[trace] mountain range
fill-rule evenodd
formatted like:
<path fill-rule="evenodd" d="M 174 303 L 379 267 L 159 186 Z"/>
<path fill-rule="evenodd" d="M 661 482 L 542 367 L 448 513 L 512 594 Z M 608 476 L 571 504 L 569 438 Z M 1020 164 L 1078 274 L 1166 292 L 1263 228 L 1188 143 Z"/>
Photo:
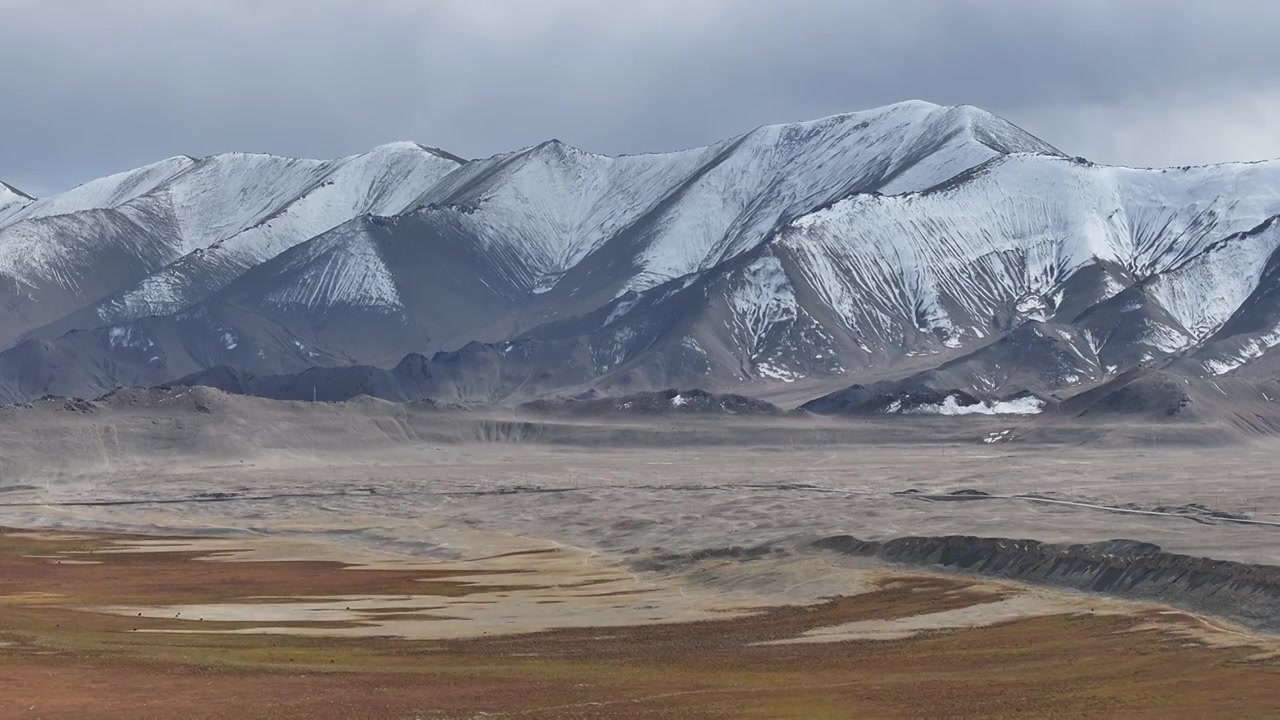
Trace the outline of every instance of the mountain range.
<path fill-rule="evenodd" d="M 1139 372 L 1208 380 L 1227 374 L 1263 394 L 1280 368 L 1280 161 L 1156 169 L 1109 167 L 1068 155 L 990 112 L 912 101 L 808 122 L 766 126 L 710 146 L 669 153 L 612 157 L 586 152 L 555 141 L 471 162 L 435 148 L 404 141 L 327 162 L 250 154 L 171 158 L 38 200 L 0 183 L 0 401 L 24 401 L 48 394 L 94 397 L 120 386 L 198 383 L 269 396 L 338 399 L 366 393 L 388 398 L 505 403 L 592 393 L 621 394 L 683 386 L 760 395 L 800 387 L 826 412 L 934 407 L 951 393 L 990 408 L 1017 396 L 1057 401 L 1131 383 Z"/>

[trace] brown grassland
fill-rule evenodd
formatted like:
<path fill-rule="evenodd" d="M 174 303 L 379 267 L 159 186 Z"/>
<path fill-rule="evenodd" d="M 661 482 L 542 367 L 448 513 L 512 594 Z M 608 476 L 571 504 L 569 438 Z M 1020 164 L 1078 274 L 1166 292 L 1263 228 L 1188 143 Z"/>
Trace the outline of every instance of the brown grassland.
<path fill-rule="evenodd" d="M 262 597 L 465 595 L 475 590 L 451 570 L 350 569 L 338 562 L 203 562 L 201 552 L 101 552 L 120 535 L 0 532 L 0 717 L 11 718 L 568 718 L 1280 718 L 1280 660 L 1259 646 L 1213 646 L 1150 624 L 1155 610 L 1121 614 L 1061 614 L 1018 619 L 985 626 L 924 633 L 905 639 L 775 644 L 814 629 L 863 620 L 902 618 L 993 602 L 1002 597 L 963 578 L 902 574 L 866 593 L 811 605 L 763 608 L 755 615 L 693 622 L 575 629 L 441 641 L 264 634 L 219 634 L 206 631 L 253 629 L 254 623 L 125 616 L 88 611 L 101 606 L 259 601 Z M 1198 626 L 1199 618 L 1163 613 L 1161 624 Z M 139 632 L 184 629 L 203 632 Z"/>

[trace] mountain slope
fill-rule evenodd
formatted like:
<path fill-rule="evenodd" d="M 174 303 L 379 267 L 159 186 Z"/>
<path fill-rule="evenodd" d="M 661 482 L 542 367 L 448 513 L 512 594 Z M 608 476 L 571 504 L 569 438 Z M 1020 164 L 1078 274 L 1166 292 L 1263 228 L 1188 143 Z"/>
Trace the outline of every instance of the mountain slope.
<path fill-rule="evenodd" d="M 361 215 L 396 215 L 415 200 L 420 192 L 460 166 L 461 160 L 442 151 L 412 143 L 392 143 L 363 154 L 327 163 L 322 174 L 295 196 L 257 218 L 252 224 L 212 243 L 192 250 L 155 272 L 93 304 L 36 332 L 41 337 L 54 337 L 70 329 L 87 328 L 149 316 L 177 312 L 205 298 L 247 270 L 296 245 Z"/>
<path fill-rule="evenodd" d="M 943 344 L 956 345 L 981 340 L 1024 319 L 1053 317 L 1060 307 L 1086 308 L 1123 290 L 1126 284 L 1174 269 L 1228 235 L 1248 230 L 1280 211 L 1280 162 L 1161 171 L 1103 167 L 1059 158 L 1021 155 L 994 160 L 947 184 L 922 193 L 899 197 L 857 196 L 792 223 L 780 233 L 779 242 L 802 256 L 822 297 L 868 345 L 913 344 L 921 334 L 932 334 Z M 1084 286 L 1071 281 L 1086 269 L 1101 279 Z"/>
<path fill-rule="evenodd" d="M 0 228 L 24 220 L 61 215 L 90 210 L 117 208 L 156 189 L 160 185 L 194 166 L 197 160 L 186 156 L 177 156 L 132 170 L 97 179 L 83 184 L 69 191 L 35 201 L 26 206 L 22 211 L 11 215 L 0 223 Z"/>
<path fill-rule="evenodd" d="M 857 375 L 936 358 L 935 365 L 966 352 L 977 351 L 1029 321 L 1057 321 L 1047 332 L 1064 346 L 1052 351 L 1032 333 L 1021 339 L 1010 335 L 1010 352 L 1036 359 L 1041 366 L 1024 368 L 1017 383 L 1003 370 L 973 368 L 961 387 L 988 393 L 998 388 L 1047 392 L 1093 381 L 1159 353 L 1159 340 L 1186 324 L 1200 340 L 1213 332 L 1251 291 L 1280 237 L 1258 221 L 1280 210 L 1280 163 L 1210 167 L 1163 172 L 1109 168 L 1043 155 L 1018 155 L 995 160 L 928 191 L 900 196 L 858 195 L 787 224 L 743 263 L 727 262 L 702 272 L 688 292 L 702 298 L 689 306 L 704 309 L 698 345 L 724 369 L 723 378 L 793 381 L 807 376 L 845 372 Z M 654 325 L 652 306 L 638 302 L 618 308 L 605 328 L 620 327 L 620 335 L 640 337 L 645 352 L 652 352 L 654 339 L 631 328 Z M 1166 323 L 1151 325 L 1101 310 L 1111 303 L 1127 308 L 1126 293 L 1147 293 Z M 695 312 L 685 309 L 680 315 L 694 323 Z"/>
<path fill-rule="evenodd" d="M 628 290 L 642 290 L 720 262 L 761 242 L 779 223 L 856 192 L 900 193 L 923 189 L 998 155 L 1014 152 L 1058 153 L 1052 147 L 988 113 L 969 107 L 946 108 L 922 102 L 906 103 L 809 122 L 767 126 L 715 145 L 674 153 L 612 158 L 583 152 L 554 141 L 524 151 L 477 163 L 425 193 L 419 202 L 443 223 L 457 227 L 497 254 L 517 255 L 528 276 L 510 278 L 533 291 L 553 293 L 552 305 L 572 295 L 591 294 L 598 304 Z"/>
<path fill-rule="evenodd" d="M 376 231 L 378 252 L 372 252 L 364 230 L 313 241 L 320 247 L 271 260 L 220 298 L 285 323 L 312 326 L 311 342 L 352 356 L 359 363 L 388 364 L 408 353 L 457 348 L 472 340 L 497 341 L 548 321 L 589 313 L 625 293 L 641 291 L 728 260 L 761 244 L 781 219 L 814 209 L 850 192 L 918 189 L 1006 150 L 1054 150 L 1001 120 L 971 108 L 943 108 L 923 103 L 907 104 L 804 123 L 766 127 L 716 145 L 676 153 L 613 158 L 583 152 L 555 142 L 463 166 L 418 198 L 415 209 Z M 367 296 L 352 299 L 338 277 L 380 279 L 386 302 Z M 473 274 L 477 287 L 450 289 Z M 426 283 L 422 272 L 442 274 Z M 323 328 L 306 318 L 324 317 Z"/>
<path fill-rule="evenodd" d="M 1277 286 L 1269 277 L 1280 260 L 1280 219 L 1273 218 L 1251 230 L 1219 240 L 1202 253 L 1167 271 L 1150 276 L 1066 322 L 1045 323 L 1031 320 L 993 342 L 939 366 L 875 388 L 880 395 L 912 394 L 922 391 L 967 392 L 989 400 L 1029 392 L 1044 396 L 1057 393 L 1090 395 L 1094 386 L 1122 388 L 1132 368 L 1163 366 L 1166 373 L 1180 375 L 1184 386 L 1198 377 L 1222 374 L 1242 367 L 1242 376 L 1277 378 L 1276 368 L 1264 362 L 1248 362 L 1265 355 L 1280 320 L 1273 298 Z M 867 394 L 861 386 L 826 396 L 810 406 L 837 410 Z"/>
<path fill-rule="evenodd" d="M 342 365 L 350 361 L 304 345 L 290 330 L 234 307 L 211 304 L 201 309 L 168 316 L 144 318 L 127 324 L 66 333 L 55 340 L 28 339 L 0 354 L 0 397 L 7 401 L 29 400 L 48 394 L 77 397 L 96 397 L 119 386 L 152 386 L 217 365 L 254 366 L 267 373 L 296 373 L 315 365 Z"/>
<path fill-rule="evenodd" d="M 126 211 L 115 209 L 96 209 L 69 214 L 39 217 L 16 223 L 0 230 L 0 347 L 8 346 L 28 329 L 80 308 L 83 304 L 115 289 L 119 283 L 138 279 L 167 262 L 173 254 L 169 238 L 155 228 L 168 226 L 170 215 L 153 213 L 151 207 Z"/>
<path fill-rule="evenodd" d="M 1280 344 L 1280 252 L 1273 251 L 1263 264 L 1251 264 L 1240 271 L 1245 278 L 1257 277 L 1251 292 L 1222 324 L 1179 365 L 1180 370 L 1194 374 L 1217 376 L 1240 370 L 1240 374 L 1255 377 L 1280 375 L 1272 348 Z M 1273 245 L 1280 243 L 1280 218 L 1274 218 L 1250 233 L 1261 239 L 1270 238 Z M 1224 289 L 1234 289 L 1235 285 L 1223 282 Z"/>
<path fill-rule="evenodd" d="M 325 163 L 255 155 L 233 154 L 202 159 L 174 158 L 138 170 L 88 183 L 64 194 L 34 202 L 5 220 L 0 232 L 0 300 L 5 310 L 0 341 L 9 340 L 131 282 L 135 282 L 184 254 L 223 239 L 253 224 L 259 216 L 272 213 L 320 175 Z"/>
<path fill-rule="evenodd" d="M 87 184 L 62 195 L 32 203 L 0 225 L 0 278 L 9 288 L 1 342 L 37 328 L 37 337 L 54 338 L 69 330 L 100 327 L 105 324 L 179 310 L 207 296 L 249 268 L 352 217 L 371 212 L 395 213 L 414 200 L 422 190 L 460 165 L 457 159 L 442 152 L 408 142 L 380 147 L 365 154 L 328 162 L 236 153 L 197 159 L 180 157 Z"/>

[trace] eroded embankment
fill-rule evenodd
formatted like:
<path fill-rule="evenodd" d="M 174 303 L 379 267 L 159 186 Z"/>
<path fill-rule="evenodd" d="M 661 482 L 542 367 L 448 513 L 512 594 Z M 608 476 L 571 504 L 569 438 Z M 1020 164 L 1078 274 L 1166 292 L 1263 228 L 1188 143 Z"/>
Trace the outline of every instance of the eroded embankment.
<path fill-rule="evenodd" d="M 1280 632 L 1280 567 L 1210 559 L 1164 552 L 1158 545 L 1130 540 L 1116 540 L 1092 544 L 1058 545 L 1036 541 L 965 536 L 907 537 L 883 541 L 863 541 L 848 535 L 823 538 L 813 543 L 816 548 L 895 563 L 943 569 L 1049 586 L 1152 601 L 1218 617 L 1264 632 Z"/>

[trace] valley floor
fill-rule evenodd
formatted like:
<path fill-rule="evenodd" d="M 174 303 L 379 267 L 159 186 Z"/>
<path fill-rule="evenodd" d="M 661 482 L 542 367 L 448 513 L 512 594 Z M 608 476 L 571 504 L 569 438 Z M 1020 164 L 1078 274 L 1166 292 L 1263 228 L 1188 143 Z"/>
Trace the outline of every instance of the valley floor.
<path fill-rule="evenodd" d="M 0 580 L 0 717 L 412 718 L 535 717 L 1124 717 L 1269 717 L 1280 689 L 1280 646 L 1274 636 L 1275 567 L 1280 565 L 1280 488 L 1274 481 L 1275 440 L 1263 437 L 1216 444 L 1192 444 L 1195 428 L 1098 427 L 993 418 L 838 422 L 799 418 L 532 419 L 494 413 L 447 412 L 386 403 L 284 403 L 203 393 L 0 409 L 0 528 Z M 1122 589 L 1129 600 L 1007 582 L 988 562 L 977 575 L 935 574 L 937 557 L 897 567 L 836 550 L 843 535 L 877 542 L 910 536 L 995 538 L 997 552 L 1023 548 L 1022 538 L 1061 544 L 1131 539 L 1186 556 L 1168 575 L 1219 582 L 1224 591 Z M 1116 559 L 1108 548 L 1087 559 L 1102 576 Z"/>
<path fill-rule="evenodd" d="M 789 563 L 745 570 L 739 561 L 705 560 L 678 581 L 631 577 L 597 556 L 533 541 L 499 540 L 506 552 L 467 562 L 426 562 L 378 552 L 356 552 L 333 546 L 246 538 L 231 540 L 4 531 L 0 544 L 0 716 L 70 718 L 170 717 L 223 718 L 721 717 L 1226 718 L 1268 717 L 1280 682 L 1280 645 L 1181 613 L 955 577 L 847 568 L 833 569 L 848 594 L 794 604 L 752 606 L 752 593 L 798 571 Z"/>

